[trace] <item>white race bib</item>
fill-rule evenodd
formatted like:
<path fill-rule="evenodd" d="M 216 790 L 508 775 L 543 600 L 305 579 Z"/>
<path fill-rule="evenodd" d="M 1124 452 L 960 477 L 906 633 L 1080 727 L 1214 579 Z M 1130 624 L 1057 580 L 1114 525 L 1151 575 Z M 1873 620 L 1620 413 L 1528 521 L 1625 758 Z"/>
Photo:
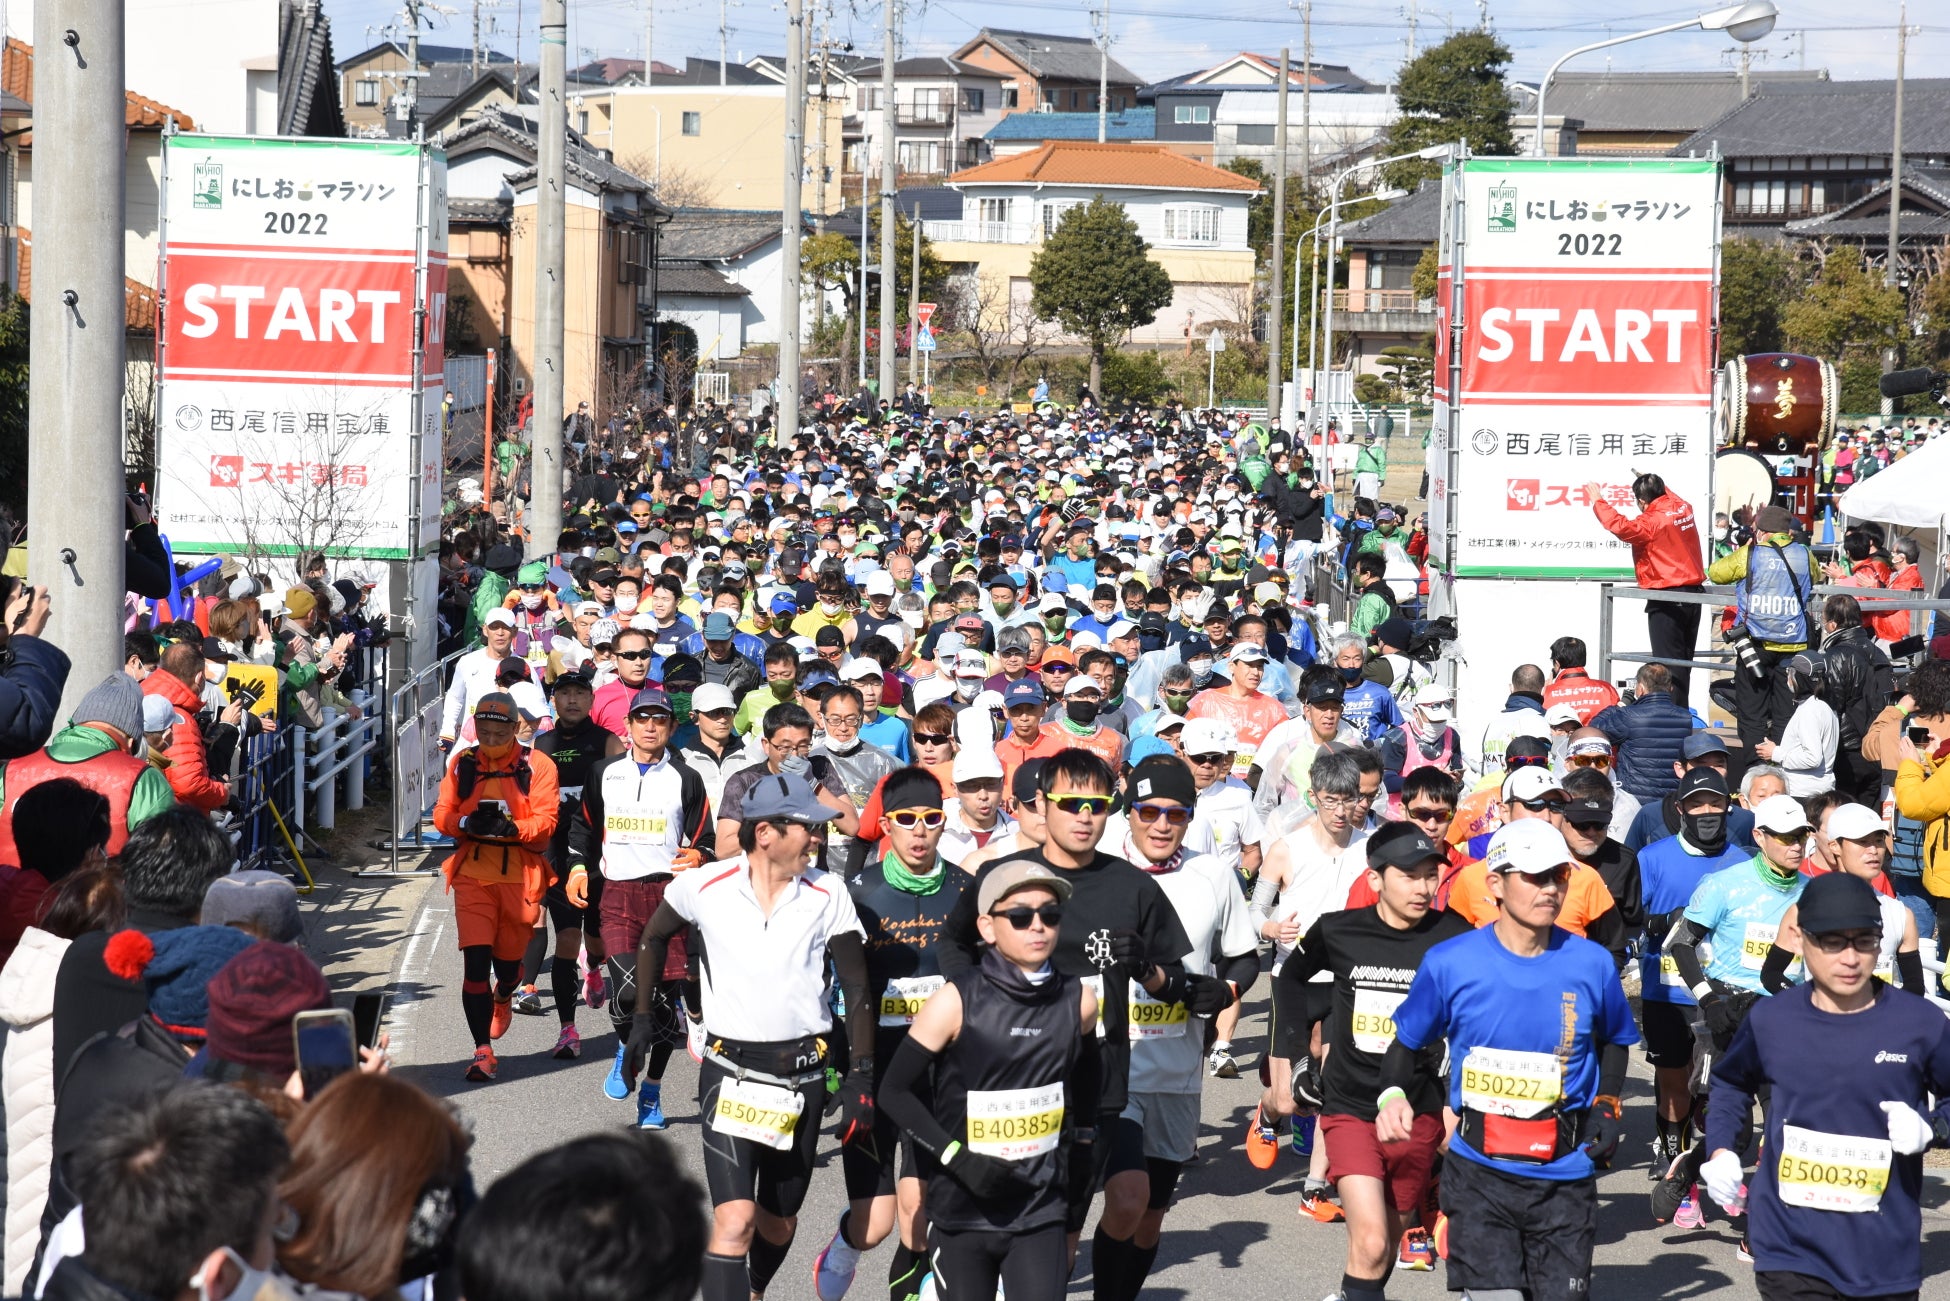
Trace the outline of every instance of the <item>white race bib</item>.
<path fill-rule="evenodd" d="M 901 1027 L 910 1026 L 928 998 L 945 984 L 945 978 L 940 975 L 890 978 L 880 1001 L 878 1025 L 882 1026 Z"/>
<path fill-rule="evenodd" d="M 720 1085 L 717 1101 L 710 1123 L 713 1130 L 729 1137 L 745 1139 L 780 1151 L 793 1147 L 793 1135 L 804 1108 L 804 1096 L 800 1092 L 756 1081 L 727 1078 Z"/>
<path fill-rule="evenodd" d="M 605 811 L 604 841 L 616 845 L 664 845 L 668 839 L 669 820 L 666 814 L 636 815 Z"/>
<path fill-rule="evenodd" d="M 1190 1019 L 1187 1007 L 1183 1002 L 1166 1003 L 1151 996 L 1137 983 L 1131 982 L 1128 1012 L 1130 1037 L 1133 1041 L 1178 1038 L 1186 1034 Z"/>
<path fill-rule="evenodd" d="M 1785 1124 L 1776 1172 L 1780 1199 L 1790 1205 L 1847 1213 L 1875 1212 L 1888 1183 L 1893 1148 L 1886 1139 L 1833 1135 Z"/>
<path fill-rule="evenodd" d="M 1373 1054 L 1384 1054 L 1397 1037 L 1393 1014 L 1406 997 L 1406 992 L 1399 992 L 1357 988 L 1354 995 L 1351 1029 L 1353 1045 L 1361 1051 Z"/>
<path fill-rule="evenodd" d="M 1007 1090 L 970 1091 L 966 1097 L 967 1147 L 972 1151 L 1009 1160 L 1025 1160 L 1057 1149 L 1064 1115 L 1064 1087 L 1059 1083 L 1039 1088 Z"/>
<path fill-rule="evenodd" d="M 1770 948 L 1775 941 L 1778 930 L 1778 923 L 1755 923 L 1746 924 L 1743 936 L 1740 963 L 1742 970 L 1757 972 L 1761 971 Z"/>
<path fill-rule="evenodd" d="M 1461 1100 L 1464 1107 L 1483 1113 L 1530 1119 L 1553 1110 L 1562 1095 L 1562 1064 L 1554 1053 L 1495 1049 L 1480 1046 L 1471 1048 L 1463 1059 L 1461 1070 Z"/>

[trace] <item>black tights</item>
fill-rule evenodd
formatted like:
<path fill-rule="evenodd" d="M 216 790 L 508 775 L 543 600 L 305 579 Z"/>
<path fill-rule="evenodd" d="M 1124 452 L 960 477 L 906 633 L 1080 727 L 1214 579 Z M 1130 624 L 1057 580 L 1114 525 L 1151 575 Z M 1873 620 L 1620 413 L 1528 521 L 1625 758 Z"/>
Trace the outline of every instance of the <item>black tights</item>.
<path fill-rule="evenodd" d="M 659 1037 L 651 1048 L 643 1079 L 650 1082 L 661 1081 L 675 1048 L 684 1036 L 684 1010 L 698 1008 L 700 1000 L 700 983 L 695 979 L 687 979 L 681 982 L 663 981 L 651 994 L 651 1011 L 659 1022 Z M 606 959 L 610 983 L 610 993 L 606 1009 L 619 1038 L 628 1039 L 632 1017 L 637 1008 L 636 955 L 632 952 L 621 957 L 612 954 Z M 667 990 L 680 983 L 683 1008 L 672 1006 Z"/>
<path fill-rule="evenodd" d="M 463 948 L 462 1008 L 476 1047 L 489 1044 L 493 1001 L 504 1001 L 511 996 L 519 980 L 521 968 L 520 959 L 493 958 L 490 946 L 480 945 Z M 489 982 L 490 974 L 495 981 L 491 993 Z"/>

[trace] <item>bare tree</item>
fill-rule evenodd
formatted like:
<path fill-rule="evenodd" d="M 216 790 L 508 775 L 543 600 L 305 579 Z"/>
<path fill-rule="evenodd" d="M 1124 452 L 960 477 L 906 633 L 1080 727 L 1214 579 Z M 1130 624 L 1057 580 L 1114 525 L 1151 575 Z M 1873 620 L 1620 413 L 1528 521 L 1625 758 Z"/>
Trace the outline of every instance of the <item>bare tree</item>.
<path fill-rule="evenodd" d="M 1039 319 L 1027 301 L 1015 298 L 1008 283 L 973 275 L 955 276 L 945 309 L 981 373 L 983 382 L 992 386 L 1006 369 L 1008 388 L 1012 391 L 1024 366 L 1054 340 L 1058 331 L 1055 323 Z"/>
<path fill-rule="evenodd" d="M 720 188 L 709 174 L 701 170 L 670 163 L 660 164 L 652 151 L 640 150 L 616 159 L 618 166 L 651 185 L 658 201 L 670 208 L 710 207 Z"/>

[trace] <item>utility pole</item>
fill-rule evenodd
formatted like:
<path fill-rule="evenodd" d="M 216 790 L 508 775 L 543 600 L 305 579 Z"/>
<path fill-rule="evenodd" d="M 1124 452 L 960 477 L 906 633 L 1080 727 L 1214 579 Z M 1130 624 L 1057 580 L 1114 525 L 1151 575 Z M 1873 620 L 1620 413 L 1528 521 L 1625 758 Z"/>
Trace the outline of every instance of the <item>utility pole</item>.
<path fill-rule="evenodd" d="M 1900 217 L 1903 168 L 1903 121 L 1905 58 L 1908 32 L 1905 1 L 1900 7 L 1896 62 L 1887 257 L 1885 271 L 1885 286 L 1897 288 L 1900 278 Z M 1883 374 L 1891 373 L 1897 365 L 1898 349 L 1894 342 L 1884 350 Z M 1884 397 L 1881 403 L 1881 415 L 1893 415 L 1894 400 Z"/>
<path fill-rule="evenodd" d="M 1108 83 L 1107 76 L 1110 33 L 1109 0 L 1102 0 L 1101 14 L 1092 14 L 1098 29 L 1100 52 L 1100 75 L 1097 130 L 1097 142 L 1103 144 L 1107 139 Z"/>
<path fill-rule="evenodd" d="M 1311 195 L 1311 148 L 1312 144 L 1310 108 L 1312 72 L 1311 53 L 1311 0 L 1302 0 L 1303 24 L 1302 143 L 1301 166 L 1301 180 L 1302 192 L 1310 201 Z M 1283 124 L 1285 115 L 1283 110 L 1281 116 Z"/>
<path fill-rule="evenodd" d="M 728 54 L 728 0 L 720 0 L 720 15 L 719 30 L 720 40 L 719 85 L 722 89 L 727 83 L 726 66 Z"/>
<path fill-rule="evenodd" d="M 654 8 L 655 0 L 644 0 L 644 85 L 648 88 L 652 83 Z"/>
<path fill-rule="evenodd" d="M 480 76 L 482 61 L 481 17 L 481 0 L 472 0 L 472 38 L 470 74 L 475 77 Z"/>
<path fill-rule="evenodd" d="M 1281 376 L 1282 371 L 1281 338 L 1284 237 L 1288 136 L 1289 51 L 1283 46 L 1279 58 L 1275 144 L 1276 159 L 1273 194 L 1273 223 L 1266 333 L 1268 390 L 1268 428 L 1282 421 Z"/>
<path fill-rule="evenodd" d="M 813 220 L 817 233 L 825 234 L 827 203 L 826 199 L 827 115 L 828 75 L 830 52 L 828 37 L 828 17 L 830 10 L 822 3 L 821 16 L 821 29 L 818 41 L 819 55 L 819 89 L 817 114 L 813 127 L 813 170 L 815 189 Z"/>
<path fill-rule="evenodd" d="M 540 31 L 540 111 L 536 211 L 537 233 L 534 401 L 531 436 L 531 521 L 527 536 L 527 559 L 541 559 L 552 555 L 562 527 L 562 444 L 564 408 L 565 164 L 567 121 L 566 86 L 566 0 L 542 0 Z"/>
<path fill-rule="evenodd" d="M 782 214 L 781 326 L 775 416 L 775 442 L 781 444 L 798 433 L 801 381 L 800 350 L 803 301 L 801 286 L 801 234 L 806 102 L 806 60 L 804 0 L 787 0 L 786 111 Z"/>
<path fill-rule="evenodd" d="M 409 22 L 408 47 L 407 55 L 409 66 L 403 93 L 407 108 L 405 123 L 408 138 L 414 137 L 414 128 L 418 125 L 417 108 L 417 85 L 421 72 L 419 52 L 420 0 L 405 0 L 405 10 Z"/>
<path fill-rule="evenodd" d="M 898 0 L 883 0 L 882 124 L 880 266 L 880 328 L 878 378 L 880 398 L 891 398 L 895 383 L 896 271 L 895 193 L 897 188 L 895 122 L 895 72 L 897 49 Z"/>
<path fill-rule="evenodd" d="M 1750 84 L 1751 46 L 1743 43 L 1739 51 L 1739 73 L 1741 100 L 1743 104 L 1750 96 Z"/>
<path fill-rule="evenodd" d="M 72 660 L 57 719 L 66 719 L 83 694 L 121 667 L 125 585 L 123 448 L 125 375 L 124 128 L 125 46 L 123 0 L 70 0 L 36 5 L 33 35 L 36 50 L 35 127 L 46 163 L 38 181 L 43 214 L 33 253 L 38 287 L 30 311 L 29 582 L 51 594 L 51 619 L 42 635 Z"/>
<path fill-rule="evenodd" d="M 1407 25 L 1407 61 L 1412 62 L 1416 56 L 1416 32 L 1418 15 L 1417 10 L 1418 0 L 1408 0 Z"/>
<path fill-rule="evenodd" d="M 918 386 L 921 351 L 916 345 L 918 341 L 920 288 L 920 257 L 921 223 L 918 210 L 910 216 L 911 235 L 910 282 L 908 301 L 910 337 L 909 382 Z"/>

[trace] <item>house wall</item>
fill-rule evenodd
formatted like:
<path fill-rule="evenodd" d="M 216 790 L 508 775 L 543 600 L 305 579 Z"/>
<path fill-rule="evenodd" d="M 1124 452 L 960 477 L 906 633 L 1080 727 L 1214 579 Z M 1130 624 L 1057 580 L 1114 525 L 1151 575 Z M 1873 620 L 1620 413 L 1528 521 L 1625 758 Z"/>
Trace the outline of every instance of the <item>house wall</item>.
<path fill-rule="evenodd" d="M 969 157 L 966 142 L 981 139 L 1005 114 L 1001 107 L 1001 78 L 994 75 L 953 77 L 897 77 L 895 96 L 897 115 L 913 111 L 917 91 L 937 91 L 944 121 L 938 125 L 895 122 L 895 150 L 904 142 L 927 141 L 938 143 L 936 172 L 953 171 L 988 159 L 986 142 L 978 146 L 976 156 Z M 867 166 L 878 169 L 880 159 L 882 115 L 878 108 L 860 109 L 862 91 L 878 91 L 878 82 L 868 82 L 852 88 L 852 103 L 859 116 Z M 964 107 L 964 90 L 981 91 L 983 108 L 978 113 Z M 903 171 L 927 172 L 927 168 L 903 166 Z"/>
<path fill-rule="evenodd" d="M 1194 333 L 1214 323 L 1243 321 L 1254 275 L 1256 259 L 1250 249 L 1193 252 L 1153 248 L 1150 256 L 1162 266 L 1173 282 L 1174 297 L 1150 325 L 1140 327 L 1129 336 L 1133 342 L 1157 344 L 1184 340 L 1188 323 Z M 997 295 L 993 327 L 1005 324 L 1013 308 L 1030 302 L 1029 269 L 1038 246 L 935 241 L 934 254 L 944 262 L 972 264 L 979 281 L 1000 291 Z"/>
<path fill-rule="evenodd" d="M 378 84 L 378 102 L 375 106 L 358 104 L 357 83 L 370 73 L 396 73 L 408 70 L 408 61 L 400 50 L 389 46 L 377 50 L 366 58 L 339 69 L 341 104 L 349 135 L 368 134 L 383 127 L 390 98 L 401 90 L 404 83 L 382 77 Z M 275 23 L 275 6 L 266 6 L 272 9 Z"/>
<path fill-rule="evenodd" d="M 621 88 L 583 95 L 591 120 L 591 145 L 610 150 L 612 160 L 645 176 L 680 175 L 701 192 L 683 199 L 698 206 L 740 208 L 782 208 L 783 198 L 785 103 L 782 86 L 655 86 Z M 828 117 L 825 135 L 827 164 L 837 178 L 842 156 L 841 101 L 836 98 L 824 105 Z M 838 185 L 827 186 L 827 212 L 837 211 L 842 203 Z M 803 187 L 803 207 L 811 208 L 818 191 L 809 175 Z M 698 135 L 683 135 L 684 113 L 698 113 Z M 606 130 L 598 132 L 598 103 L 602 103 Z M 806 134 L 808 154 L 815 135 L 809 120 Z M 808 103 L 809 116 L 821 107 L 816 99 Z"/>
<path fill-rule="evenodd" d="M 127 132 L 124 165 L 125 205 L 124 236 L 125 275 L 153 288 L 157 283 L 160 250 L 159 209 L 160 205 L 162 136 L 158 130 Z M 16 195 L 19 226 L 34 231 L 34 153 L 31 149 L 20 152 Z"/>
<path fill-rule="evenodd" d="M 513 155 L 492 150 L 480 150 L 450 162 L 448 174 L 450 199 L 508 199 L 513 197 L 514 190 L 507 180 L 507 175 L 524 170 L 529 164 Z"/>
<path fill-rule="evenodd" d="M 1191 245 L 1187 251 L 1197 253 L 1224 250 L 1247 250 L 1247 197 L 1241 192 L 1127 189 L 1045 186 L 1033 189 L 990 185 L 969 185 L 963 188 L 963 227 L 982 220 L 982 200 L 1008 199 L 1011 237 L 1039 243 L 1043 235 L 1045 206 L 1086 203 L 1099 194 L 1123 207 L 1136 224 L 1139 235 L 1159 251 L 1170 247 L 1163 233 L 1167 206 L 1194 205 L 1215 207 L 1219 211 L 1216 242 Z"/>
<path fill-rule="evenodd" d="M 509 331 L 513 307 L 513 278 L 509 232 L 493 226 L 449 226 L 449 299 L 463 293 L 476 303 L 475 330 L 481 347 L 500 347 Z"/>
<path fill-rule="evenodd" d="M 596 196 L 572 184 L 567 192 L 565 232 L 564 331 L 564 415 L 579 401 L 595 399 L 603 334 L 638 334 L 634 327 L 623 330 L 612 328 L 619 315 L 611 300 L 618 290 L 635 287 L 614 285 L 615 266 L 605 247 L 606 216 Z M 510 347 L 514 377 L 523 380 L 531 391 L 534 383 L 534 337 L 536 325 L 536 189 L 531 185 L 516 195 L 512 215 L 513 312 Z"/>
<path fill-rule="evenodd" d="M 736 356 L 741 352 L 750 300 L 731 296 L 719 297 L 665 295 L 660 304 L 660 324 L 680 323 L 690 328 L 697 338 L 701 363 Z"/>

